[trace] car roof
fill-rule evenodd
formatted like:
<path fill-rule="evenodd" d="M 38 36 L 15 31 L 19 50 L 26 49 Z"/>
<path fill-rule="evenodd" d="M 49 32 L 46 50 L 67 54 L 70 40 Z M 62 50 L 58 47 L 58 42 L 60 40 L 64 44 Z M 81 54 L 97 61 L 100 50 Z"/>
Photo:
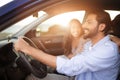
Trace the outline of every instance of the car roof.
<path fill-rule="evenodd" d="M 52 12 L 50 8 L 46 9 L 45 11 L 49 13 L 49 12 L 55 14 L 56 14 L 59 13 L 57 14 L 71 11 L 80 10 L 85 10 L 96 9 L 97 7 L 97 9 L 112 10 L 120 10 L 120 5 L 119 7 L 120 3 L 120 0 L 66 0 L 62 2 L 61 3 L 61 4 L 54 7 L 52 7 Z"/>
<path fill-rule="evenodd" d="M 0 16 L 1 16 L 17 8 L 21 6 L 23 6 L 23 4 L 26 4 L 30 2 L 30 0 L 15 0 L 11 1 L 5 5 L 4 5 L 0 7 Z"/>
<path fill-rule="evenodd" d="M 62 13 L 67 12 L 73 11 L 94 9 L 95 8 L 109 10 L 120 10 L 120 5 L 119 7 L 120 1 L 118 0 L 12 0 L 14 1 L 0 8 L 0 13 L 1 11 L 0 16 L 1 20 L 0 21 L 0 31 L 6 28 L 10 25 L 11 25 L 16 22 L 28 16 L 41 10 L 43 10 L 52 16 Z"/>

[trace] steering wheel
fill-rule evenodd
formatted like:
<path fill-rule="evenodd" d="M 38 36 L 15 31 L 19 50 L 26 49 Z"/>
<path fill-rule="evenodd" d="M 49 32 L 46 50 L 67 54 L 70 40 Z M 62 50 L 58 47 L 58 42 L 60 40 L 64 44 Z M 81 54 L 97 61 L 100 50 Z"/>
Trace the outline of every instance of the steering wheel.
<path fill-rule="evenodd" d="M 13 47 L 13 50 L 14 52 L 17 56 L 16 61 L 17 65 L 23 69 L 27 70 L 29 72 L 27 73 L 32 73 L 34 75 L 39 78 L 44 78 L 47 74 L 47 66 L 44 64 L 43 64 L 40 62 L 36 60 L 31 58 L 30 56 L 26 55 L 22 52 L 16 52 Z M 27 40 L 27 42 L 28 42 L 28 41 Z"/>
<path fill-rule="evenodd" d="M 39 78 L 44 78 L 47 74 L 47 69 L 46 65 L 45 65 L 41 63 L 36 60 L 33 60 L 29 61 L 29 59 L 25 56 L 27 55 L 25 55 L 21 52 L 16 53 L 19 55 L 18 59 L 16 61 L 17 65 L 21 68 L 26 70 L 28 73 L 32 73 L 34 75 Z"/>

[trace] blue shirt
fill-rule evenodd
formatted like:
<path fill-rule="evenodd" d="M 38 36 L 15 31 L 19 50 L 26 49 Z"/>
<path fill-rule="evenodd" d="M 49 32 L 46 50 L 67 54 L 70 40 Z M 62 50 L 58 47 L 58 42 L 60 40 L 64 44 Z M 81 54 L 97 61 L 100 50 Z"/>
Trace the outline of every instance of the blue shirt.
<path fill-rule="evenodd" d="M 60 73 L 65 74 L 69 76 L 76 76 L 75 79 L 78 80 L 116 80 L 117 75 L 119 66 L 119 56 L 118 47 L 115 43 L 110 40 L 109 36 L 107 36 L 105 37 L 98 42 L 93 46 L 92 45 L 91 41 L 90 41 L 85 44 L 83 52 L 82 52 L 79 54 L 78 54 L 74 57 L 70 59 L 66 59 L 59 56 L 57 56 L 57 71 Z"/>

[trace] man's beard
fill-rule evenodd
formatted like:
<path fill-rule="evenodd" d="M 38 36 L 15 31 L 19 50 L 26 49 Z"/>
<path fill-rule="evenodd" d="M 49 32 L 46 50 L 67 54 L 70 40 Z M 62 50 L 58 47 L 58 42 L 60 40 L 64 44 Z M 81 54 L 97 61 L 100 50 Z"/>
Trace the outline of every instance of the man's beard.
<path fill-rule="evenodd" d="M 83 38 L 86 39 L 88 39 L 89 37 L 89 39 L 95 36 L 97 33 L 94 31 L 90 32 L 90 31 L 87 33 L 83 34 Z"/>
<path fill-rule="evenodd" d="M 89 38 L 90 33 L 88 29 L 85 29 L 84 31 L 83 38 L 85 39 Z"/>
<path fill-rule="evenodd" d="M 88 36 L 84 34 L 83 37 L 84 39 L 88 39 L 89 37 Z"/>

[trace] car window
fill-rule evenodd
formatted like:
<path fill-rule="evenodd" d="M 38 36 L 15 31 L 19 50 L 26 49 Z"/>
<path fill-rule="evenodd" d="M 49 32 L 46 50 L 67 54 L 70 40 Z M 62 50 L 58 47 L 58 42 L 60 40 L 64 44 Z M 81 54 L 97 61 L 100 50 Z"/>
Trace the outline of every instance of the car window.
<path fill-rule="evenodd" d="M 110 14 L 111 20 L 113 20 L 119 13 L 120 15 L 120 11 L 110 10 L 104 10 Z"/>
<path fill-rule="evenodd" d="M 4 1 L 0 0 L 0 7 L 1 7 L 13 1 L 14 0 L 6 0 Z"/>
<path fill-rule="evenodd" d="M 25 26 L 26 28 L 26 24 L 27 25 L 38 19 L 38 18 L 44 16 L 42 15 L 47 14 L 43 11 L 39 11 L 38 14 L 39 15 L 31 15 L 24 19 L 12 25 L 6 29 L 1 32 L 0 33 L 0 39 L 3 39 L 7 37 L 11 36 L 16 33 L 23 29 Z"/>
<path fill-rule="evenodd" d="M 74 18 L 76 18 L 81 21 L 80 22 L 84 21 L 83 20 L 83 16 L 84 18 L 85 11 L 75 11 L 73 12 L 69 12 L 57 15 L 43 22 L 42 24 L 38 25 L 38 27 L 36 29 L 36 37 L 39 37 L 41 35 L 63 35 L 67 27 L 70 20 Z"/>

